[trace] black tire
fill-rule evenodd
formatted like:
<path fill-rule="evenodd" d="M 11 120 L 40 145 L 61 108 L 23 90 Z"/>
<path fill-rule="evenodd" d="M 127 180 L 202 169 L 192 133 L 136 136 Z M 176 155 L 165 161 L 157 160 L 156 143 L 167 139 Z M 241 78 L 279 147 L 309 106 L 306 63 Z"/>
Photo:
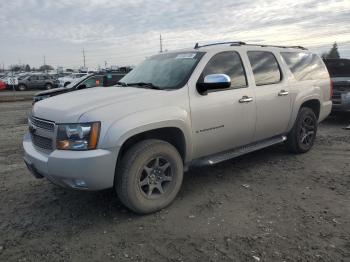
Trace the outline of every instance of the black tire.
<path fill-rule="evenodd" d="M 287 144 L 288 150 L 293 153 L 305 153 L 309 151 L 312 147 L 314 143 L 316 137 L 318 126 L 318 120 L 316 116 L 314 111 L 310 108 L 306 107 L 302 107 L 299 111 L 297 118 L 292 129 L 288 135 Z"/>
<path fill-rule="evenodd" d="M 45 84 L 45 89 L 47 90 L 51 90 L 53 87 L 53 85 L 49 83 Z"/>
<path fill-rule="evenodd" d="M 122 158 L 116 170 L 115 189 L 122 203 L 127 207 L 133 211 L 140 214 L 145 214 L 154 212 L 166 207 L 174 200 L 180 189 L 183 178 L 183 163 L 180 155 L 174 146 L 164 141 L 150 139 L 138 143 L 129 149 Z"/>
<path fill-rule="evenodd" d="M 22 84 L 19 84 L 16 89 L 19 91 L 26 91 L 27 89 L 26 85 Z"/>
<path fill-rule="evenodd" d="M 66 82 L 65 84 L 64 82 L 64 87 L 68 86 L 70 83 L 71 82 Z"/>

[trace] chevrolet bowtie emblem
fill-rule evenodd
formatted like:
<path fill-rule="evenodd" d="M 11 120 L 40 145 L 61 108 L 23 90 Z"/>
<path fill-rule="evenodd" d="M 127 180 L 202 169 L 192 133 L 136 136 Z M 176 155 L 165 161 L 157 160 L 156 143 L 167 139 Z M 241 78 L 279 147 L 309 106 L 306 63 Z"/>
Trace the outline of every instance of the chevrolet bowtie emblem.
<path fill-rule="evenodd" d="M 30 122 L 29 123 L 29 129 L 30 133 L 34 133 L 33 134 L 36 132 L 37 128 Z"/>

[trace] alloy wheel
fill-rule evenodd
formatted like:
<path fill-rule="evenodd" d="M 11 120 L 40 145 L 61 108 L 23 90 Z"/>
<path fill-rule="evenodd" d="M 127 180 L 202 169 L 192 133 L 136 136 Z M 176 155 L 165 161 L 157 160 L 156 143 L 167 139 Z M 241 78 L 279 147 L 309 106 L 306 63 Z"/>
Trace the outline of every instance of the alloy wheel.
<path fill-rule="evenodd" d="M 313 141 L 315 137 L 315 132 L 316 128 L 314 119 L 310 116 L 306 116 L 303 120 L 301 124 L 300 133 L 300 141 L 303 145 L 308 146 L 313 143 Z"/>
<path fill-rule="evenodd" d="M 143 168 L 140 175 L 139 184 L 141 191 L 146 197 L 151 199 L 158 198 L 167 193 L 171 190 L 171 188 L 173 181 L 173 173 L 172 168 L 170 162 L 166 159 L 162 157 L 157 157 L 150 160 Z"/>

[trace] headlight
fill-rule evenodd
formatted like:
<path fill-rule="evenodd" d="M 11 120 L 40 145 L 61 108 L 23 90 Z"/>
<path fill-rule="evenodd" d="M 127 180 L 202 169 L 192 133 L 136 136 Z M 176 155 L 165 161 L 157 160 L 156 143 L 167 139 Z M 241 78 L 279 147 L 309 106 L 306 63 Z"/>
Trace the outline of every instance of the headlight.
<path fill-rule="evenodd" d="M 62 124 L 58 125 L 56 148 L 62 150 L 89 150 L 96 149 L 100 130 L 100 122 L 96 122 L 92 123 L 70 124 Z"/>

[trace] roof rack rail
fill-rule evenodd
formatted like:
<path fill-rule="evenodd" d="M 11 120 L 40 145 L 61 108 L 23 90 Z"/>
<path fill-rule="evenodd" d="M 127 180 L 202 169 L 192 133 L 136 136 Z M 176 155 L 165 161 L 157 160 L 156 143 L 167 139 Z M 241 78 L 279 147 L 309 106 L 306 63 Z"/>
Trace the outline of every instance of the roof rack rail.
<path fill-rule="evenodd" d="M 286 46 L 272 45 L 256 44 L 248 44 L 246 45 L 253 46 L 268 47 L 284 48 L 292 48 L 304 50 L 308 50 L 308 49 L 302 46 Z"/>
<path fill-rule="evenodd" d="M 201 45 L 200 47 L 199 43 L 196 43 L 194 49 L 198 49 L 204 47 L 219 45 L 226 45 L 228 44 L 232 46 L 237 45 L 244 45 L 247 43 L 240 41 L 233 41 L 231 42 L 221 42 L 204 45 Z"/>
<path fill-rule="evenodd" d="M 240 41 L 234 41 L 230 42 L 221 42 L 209 44 L 203 45 L 199 45 L 199 43 L 196 43 L 194 49 L 198 49 L 204 47 L 220 45 L 226 45 L 237 46 L 244 45 L 253 46 L 268 47 L 285 48 L 292 48 L 304 50 L 308 50 L 308 49 L 302 46 L 284 46 L 274 45 L 256 44 L 248 44 L 244 42 Z"/>

